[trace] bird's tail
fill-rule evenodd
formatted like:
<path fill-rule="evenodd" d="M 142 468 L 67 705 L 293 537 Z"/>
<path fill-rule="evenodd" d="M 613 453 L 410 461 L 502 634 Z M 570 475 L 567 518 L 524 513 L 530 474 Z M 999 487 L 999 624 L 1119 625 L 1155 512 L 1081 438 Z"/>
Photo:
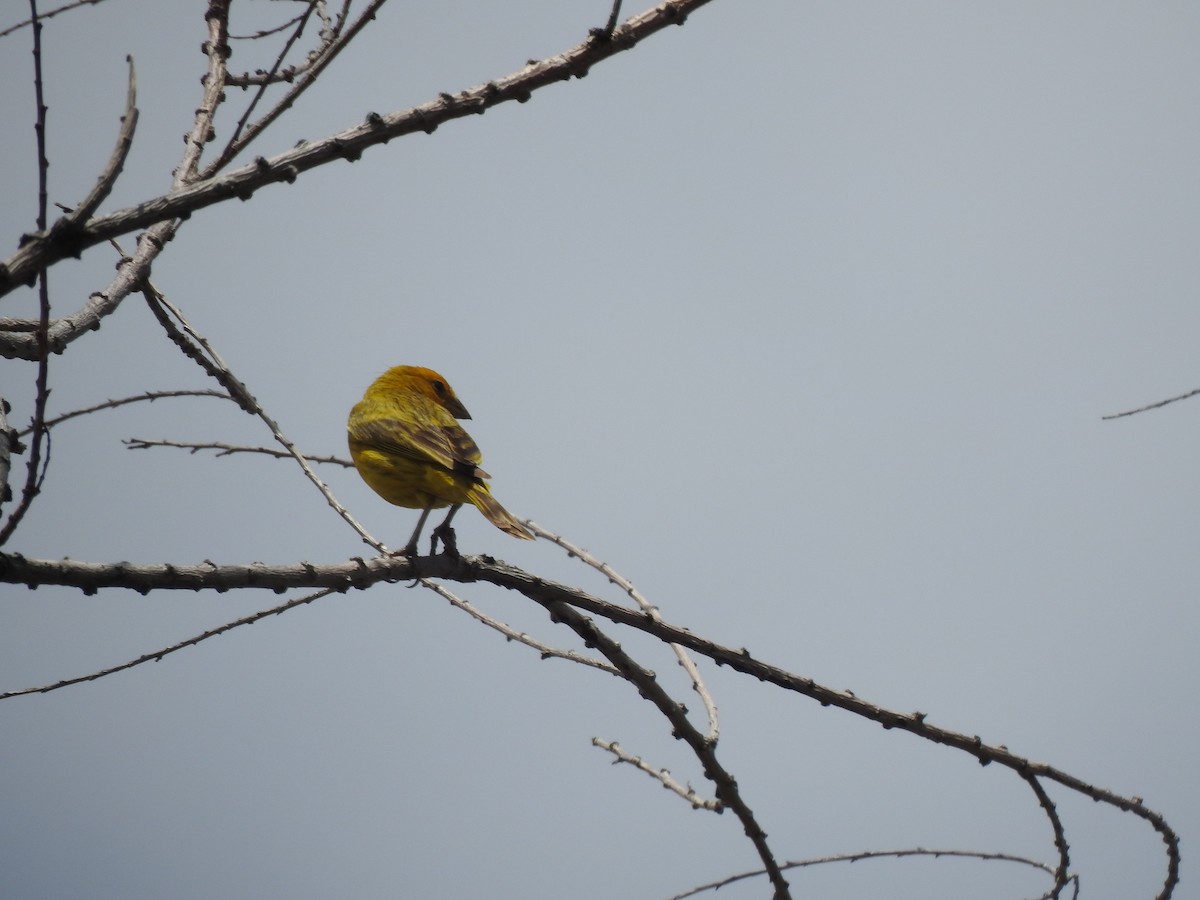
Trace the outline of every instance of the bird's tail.
<path fill-rule="evenodd" d="M 502 506 L 489 492 L 486 485 L 478 484 L 470 492 L 469 499 L 491 523 L 504 532 L 516 538 L 533 540 L 535 535 Z"/>

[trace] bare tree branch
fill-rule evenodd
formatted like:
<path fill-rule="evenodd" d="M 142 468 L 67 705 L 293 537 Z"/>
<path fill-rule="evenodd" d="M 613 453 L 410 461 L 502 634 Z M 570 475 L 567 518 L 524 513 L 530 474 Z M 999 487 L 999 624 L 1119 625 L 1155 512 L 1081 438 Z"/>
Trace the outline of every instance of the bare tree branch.
<path fill-rule="evenodd" d="M 20 442 L 18 432 L 8 422 L 7 415 L 11 410 L 11 406 L 5 397 L 0 396 L 0 506 L 12 500 L 12 492 L 9 480 L 11 469 L 11 458 L 13 454 L 20 453 L 24 451 L 24 445 Z"/>
<path fill-rule="evenodd" d="M 32 28 L 32 53 L 34 65 L 34 87 L 36 107 L 35 129 L 38 182 L 37 228 L 43 232 L 47 226 L 48 200 L 48 172 L 49 164 L 46 143 L 46 119 L 48 111 L 45 101 L 41 45 L 42 25 L 40 21 L 37 6 L 37 0 L 29 0 L 31 15 L 30 20 Z"/>
<path fill-rule="evenodd" d="M 47 693 L 78 684 L 92 681 L 136 667 L 149 662 L 156 662 L 173 653 L 241 627 L 310 603 L 332 593 L 345 591 L 354 574 L 348 571 L 343 574 L 348 579 L 346 584 L 327 588 L 231 621 L 160 649 L 116 665 L 49 684 L 0 693 L 0 700 L 40 693 Z M 560 658 L 590 666 L 615 675 L 620 674 L 612 665 L 576 652 L 561 650 L 537 641 L 489 616 L 441 585 L 419 578 L 422 584 L 483 623 L 505 635 L 508 639 L 527 645 L 539 651 L 543 659 Z M 354 562 L 356 567 L 363 562 L 358 560 Z"/>
<path fill-rule="evenodd" d="M 1054 804 L 1038 780 L 1034 775 L 1024 772 L 1020 773 L 1034 792 L 1053 829 L 1055 845 L 1059 855 L 1059 863 L 1054 872 L 1054 883 L 1048 895 L 1049 898 L 1057 899 L 1069 881 L 1069 868 L 1070 864 L 1069 849 L 1061 819 Z"/>
<path fill-rule="evenodd" d="M 36 687 L 20 689 L 0 693 L 0 700 L 35 694 L 45 694 L 67 687 L 92 681 L 151 662 L 157 662 L 171 654 L 242 626 L 252 624 L 263 619 L 312 602 L 333 592 L 332 588 L 291 600 L 286 603 L 240 618 L 163 648 L 117 665 L 83 675 Z"/>
<path fill-rule="evenodd" d="M 1200 395 L 1200 387 L 1186 393 L 1136 408 L 1119 413 L 1102 416 L 1102 420 L 1110 420 L 1130 416 L 1151 410 L 1163 407 L 1176 402 L 1188 399 L 1195 396 Z"/>
<path fill-rule="evenodd" d="M 102 202 L 107 198 L 121 173 L 132 145 L 138 119 L 136 73 L 132 56 L 126 56 L 129 68 L 126 107 L 121 119 L 119 134 L 109 160 L 99 177 L 95 186 L 78 206 L 56 222 L 54 226 L 68 233 L 88 221 Z"/>
<path fill-rule="evenodd" d="M 631 48 L 666 27 L 683 24 L 688 15 L 711 0 L 669 0 L 625 21 L 606 40 L 591 36 L 570 50 L 545 60 L 530 63 L 517 72 L 454 94 L 446 93 L 422 105 L 386 116 L 372 113 L 363 124 L 321 140 L 305 144 L 267 159 L 260 157 L 255 162 L 217 178 L 187 184 L 167 194 L 93 220 L 82 231 L 77 242 L 69 249 L 46 232 L 35 235 L 0 267 L 0 296 L 31 280 L 38 270 L 81 250 L 126 233 L 166 221 L 184 218 L 210 205 L 235 198 L 245 200 L 266 185 L 293 181 L 302 173 L 337 160 L 356 161 L 366 149 L 421 130 L 429 134 L 446 121 L 481 114 L 502 103 L 528 101 L 533 92 L 561 81 L 585 77 L 593 66 Z M 24 355 L 10 348 L 12 355 Z"/>
<path fill-rule="evenodd" d="M 543 659 L 560 658 L 598 669 L 612 675 L 620 676 L 619 671 L 609 663 L 580 654 L 575 651 L 562 650 L 536 640 L 524 632 L 520 632 L 503 622 L 485 613 L 441 584 L 425 579 L 419 579 L 420 583 L 448 601 L 455 607 L 465 612 L 483 624 L 502 634 L 509 640 L 522 644 L 538 651 Z"/>
<path fill-rule="evenodd" d="M 1179 838 L 1161 815 L 1146 806 L 1141 798 L 1122 796 L 1046 764 L 1032 762 L 1001 745 L 988 745 L 981 738 L 929 724 L 924 713 L 900 713 L 871 703 L 848 691 L 838 691 L 754 658 L 748 650 L 725 647 L 684 629 L 572 588 L 528 573 L 488 557 L 378 557 L 368 560 L 358 558 L 334 565 L 222 566 L 207 562 L 199 566 L 154 565 L 138 566 L 127 563 L 84 563 L 74 560 L 46 561 L 0 552 L 0 582 L 73 586 L 91 594 L 104 587 L 127 587 L 145 593 L 158 589 L 204 589 L 265 588 L 281 592 L 290 588 L 327 587 L 334 590 L 363 589 L 374 583 L 436 577 L 465 583 L 484 581 L 520 592 L 588 635 L 584 641 L 610 641 L 579 615 L 565 616 L 563 607 L 580 610 L 644 632 L 668 643 L 677 643 L 734 670 L 880 724 L 883 728 L 904 730 L 926 740 L 965 752 L 983 764 L 1000 764 L 1027 780 L 1030 776 L 1052 781 L 1090 798 L 1138 816 L 1159 832 L 1169 859 L 1160 900 L 1170 897 L 1179 878 Z M 646 678 L 635 669 L 627 670 L 597 644 L 626 677 Z"/>
<path fill-rule="evenodd" d="M 250 144 L 268 127 L 293 105 L 300 96 L 312 85 L 322 72 L 375 17 L 386 0 L 373 0 L 344 34 L 340 33 L 340 25 L 327 32 L 325 43 L 303 70 L 296 70 L 300 77 L 284 97 L 266 114 L 241 132 L 245 117 L 238 125 L 229 143 L 216 160 L 207 167 L 201 177 L 211 178 Z M 348 9 L 343 9 L 342 18 L 346 16 Z"/>
<path fill-rule="evenodd" d="M 44 21 L 66 12 L 85 6 L 98 4 L 104 0 L 74 0 L 52 10 L 39 13 L 37 18 Z M 0 39 L 21 29 L 34 24 L 34 19 L 30 18 L 17 23 L 0 31 Z"/>
<path fill-rule="evenodd" d="M 36 273 L 39 301 L 39 322 L 33 336 L 36 349 L 37 368 L 33 419 L 31 426 L 30 454 L 26 464 L 26 476 L 20 499 L 0 528 L 0 546 L 7 543 L 39 493 L 50 458 L 50 436 L 44 424 L 49 392 L 49 364 L 48 333 L 51 308 L 47 270 L 41 267 Z M 48 110 L 45 103 L 42 64 L 41 41 L 42 26 L 39 20 L 36 0 L 29 0 L 31 12 L 36 110 L 35 128 L 38 175 L 38 229 L 46 229 L 48 206 L 48 177 L 49 161 L 46 146 L 46 119 Z M 45 446 L 45 459 L 41 458 Z"/>
<path fill-rule="evenodd" d="M 94 187 L 80 204 L 56 221 L 50 232 L 51 239 L 68 247 L 112 189 L 122 170 L 132 143 L 138 116 L 136 105 L 136 77 L 132 57 L 127 57 L 129 68 L 126 109 L 121 119 L 121 126 L 115 146 Z M 82 329 L 74 330 L 66 320 L 50 321 L 47 317 L 45 322 L 5 318 L 0 320 L 0 355 L 33 359 L 45 349 L 60 353 L 65 343 L 59 343 L 58 333 L 65 328 L 80 334 Z M 39 229 L 45 229 L 45 213 L 39 217 Z M 24 335 L 18 339 L 14 334 L 33 332 L 32 339 Z M 82 252 L 81 248 L 69 254 L 77 257 Z M 89 327 L 94 320 L 98 327 L 98 317 L 88 322 Z M 35 36 L 41 30 L 35 29 Z"/>
<path fill-rule="evenodd" d="M 656 769 L 639 757 L 628 753 L 616 741 L 608 741 L 598 738 L 593 738 L 592 744 L 615 755 L 614 764 L 625 763 L 633 766 L 661 783 L 663 787 L 679 795 L 695 808 L 718 812 L 723 808 L 719 801 L 704 799 L 689 785 L 684 785 L 673 778 L 669 770 L 662 768 Z"/>
<path fill-rule="evenodd" d="M 0 553 L 0 582 L 34 585 L 58 585 L 79 588 L 86 595 L 94 595 L 101 588 L 120 587 L 146 594 L 158 590 L 194 590 L 211 589 L 220 592 L 248 588 L 265 589 L 280 593 L 293 588 L 331 588 L 341 591 L 354 587 L 365 588 L 379 582 L 406 581 L 421 577 L 445 577 L 458 569 L 459 564 L 449 557 L 403 557 L 381 556 L 366 560 L 357 557 L 341 563 L 316 565 L 305 562 L 281 565 L 254 563 L 247 565 L 219 565 L 209 560 L 197 565 L 110 563 L 91 563 L 74 560 L 36 560 L 18 554 Z"/>
<path fill-rule="evenodd" d="M 294 456 L 288 451 L 265 447 L 233 445 L 220 442 L 185 442 L 162 439 L 156 440 L 152 439 L 130 438 L 123 441 L 128 449 L 135 450 L 165 447 L 184 449 L 194 453 L 204 450 L 214 450 L 218 457 L 239 454 L 258 454 L 284 459 L 290 459 Z M 338 465 L 345 468 L 353 468 L 354 464 L 351 460 L 331 455 L 321 456 L 310 454 L 302 454 L 303 458 L 310 463 Z"/>
<path fill-rule="evenodd" d="M 117 274 L 104 290 L 93 293 L 77 312 L 54 320 L 50 323 L 47 334 L 47 345 L 50 353 L 61 353 L 75 340 L 87 332 L 98 329 L 103 318 L 115 312 L 124 298 L 138 288 L 146 272 L 168 242 L 175 237 L 179 222 L 167 221 L 156 224 L 138 236 L 136 248 L 132 256 L 122 258 L 117 267 Z M 38 359 L 37 341 L 14 332 L 4 333 L 0 330 L 0 356 L 30 360 Z"/>
<path fill-rule="evenodd" d="M 812 867 L 834 863 L 854 863 L 867 860 L 930 857 L 968 858 L 983 861 L 1015 863 L 1037 869 L 1053 875 L 1055 870 L 1050 866 L 1032 859 L 1009 854 L 956 849 L 929 849 L 917 847 L 906 849 L 864 851 L 826 856 L 803 860 L 785 862 L 782 866 L 784 870 Z M 718 890 L 729 885 L 752 878 L 760 877 L 766 873 L 762 869 L 741 873 L 698 886 L 673 896 L 669 900 L 685 900 L 705 892 Z M 1078 877 L 1072 876 L 1071 880 L 1075 885 L 1075 896 L 1078 896 Z"/>
<path fill-rule="evenodd" d="M 234 154 L 230 149 L 237 143 L 259 102 L 265 97 L 268 87 L 272 85 L 290 50 L 303 34 L 308 21 L 317 8 L 317 4 L 308 4 L 303 13 L 292 20 L 292 32 L 279 51 L 270 69 L 266 71 L 258 81 L 255 93 L 241 114 L 229 140 L 216 161 L 207 168 L 218 171 Z M 233 76 L 227 74 L 227 83 L 234 86 L 237 82 Z M 242 84 L 248 86 L 248 80 Z"/>
<path fill-rule="evenodd" d="M 208 0 L 208 8 L 205 15 L 210 35 L 202 48 L 208 58 L 208 71 L 202 79 L 204 90 L 202 102 L 197 109 L 192 130 L 185 138 L 185 154 L 174 174 L 173 187 L 179 190 L 197 179 L 199 161 L 205 146 L 215 135 L 213 124 L 217 109 L 224 98 L 226 71 L 226 61 L 231 53 L 228 42 L 228 19 L 230 0 Z"/>
<path fill-rule="evenodd" d="M 242 40 L 249 41 L 263 39 L 290 29 L 294 29 L 297 24 L 307 20 L 319 4 L 309 2 L 305 7 L 305 11 L 273 27 L 259 30 L 251 34 L 240 35 L 230 34 L 228 40 Z M 231 74 L 229 81 L 231 85 L 241 86 Z"/>
<path fill-rule="evenodd" d="M 228 401 L 229 397 L 226 393 L 209 389 L 193 389 L 189 390 L 148 391 L 141 394 L 119 399 L 110 399 L 92 406 L 71 411 L 49 419 L 44 423 L 46 428 L 51 428 L 71 419 L 108 409 L 114 409 L 121 406 L 144 401 L 152 402 L 159 399 L 182 397 L 213 397 Z M 32 429 L 27 429 L 20 434 L 27 434 Z"/>

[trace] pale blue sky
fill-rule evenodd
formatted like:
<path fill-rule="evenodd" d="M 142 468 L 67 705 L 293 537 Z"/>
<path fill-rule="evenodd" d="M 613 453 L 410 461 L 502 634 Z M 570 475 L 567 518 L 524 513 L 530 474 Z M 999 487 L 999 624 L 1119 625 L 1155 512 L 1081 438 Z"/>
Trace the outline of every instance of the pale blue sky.
<path fill-rule="evenodd" d="M 1190 3 L 815 3 L 715 1 L 680 27 L 529 101 L 399 141 L 191 219 L 154 268 L 155 284 L 183 309 L 304 451 L 344 454 L 344 415 L 379 371 L 402 362 L 438 368 L 464 399 L 500 501 L 592 550 L 631 579 L 672 621 L 826 684 L 999 744 L 1150 804 L 1183 835 L 1185 898 L 1200 816 L 1196 775 L 1200 399 L 1118 422 L 1100 416 L 1199 387 L 1200 11 Z M 25 898 L 394 897 L 662 897 L 757 864 L 734 816 L 699 813 L 589 744 L 612 738 L 703 790 L 708 784 L 653 710 L 625 683 L 506 643 L 426 591 L 383 586 L 318 603 L 98 683 L 0 704 L 0 895 Z M 232 405 L 198 399 L 111 412 L 57 429 L 47 489 L 10 548 L 37 557 L 156 562 L 336 561 L 367 550 L 292 467 L 277 461 L 123 449 L 126 436 L 264 444 L 270 436 Z M 1008 773 L 706 665 L 723 720 L 722 752 L 782 858 L 920 845 L 1053 856 L 1049 828 L 1029 790 Z M 203 5 L 115 0 L 52 21 L 45 30 L 53 201 L 78 202 L 107 158 L 124 98 L 124 55 L 138 61 L 141 119 L 132 158 L 105 211 L 166 190 L 199 94 Z M 603 2 L 509 4 L 389 4 L 372 29 L 254 152 L 266 154 L 494 77 L 571 46 L 608 15 Z M 80 594 L 0 586 L 0 690 L 39 684 L 113 664 L 278 601 L 275 596 Z M 148 389 L 209 386 L 134 298 L 53 364 L 55 413 Z M 996 864 L 902 861 L 792 873 L 796 897 L 1035 897 L 1046 882 Z M 1086 898 L 1154 897 L 1165 871 L 1158 838 L 1141 822 L 1055 790 Z M 0 41 L 0 221 L 10 249 L 34 220 L 28 34 Z M 457 518 L 460 547 L 599 591 L 598 583 L 547 544 L 514 542 L 468 509 Z M 370 531 L 399 547 L 416 515 L 384 504 L 349 471 L 321 472 Z M 114 254 L 101 246 L 50 275 L 60 309 L 71 309 L 110 278 Z M 573 648 L 569 635 L 516 595 L 470 586 L 463 594 L 518 627 Z M 28 416 L 32 368 L 0 359 L 0 389 Z M 672 658 L 646 640 L 619 636 L 686 695 Z M 278 6 L 239 3 L 243 31 L 258 27 Z M 721 890 L 721 899 L 769 895 L 762 881 Z M 0 315 L 27 314 L 34 295 L 15 294 Z M 261 64 L 240 44 L 230 66 Z"/>

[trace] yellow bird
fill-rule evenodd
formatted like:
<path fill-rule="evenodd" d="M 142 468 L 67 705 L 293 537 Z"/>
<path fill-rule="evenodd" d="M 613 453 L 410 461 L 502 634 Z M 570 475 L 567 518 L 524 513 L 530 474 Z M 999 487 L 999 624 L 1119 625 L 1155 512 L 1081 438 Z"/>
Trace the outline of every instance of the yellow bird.
<path fill-rule="evenodd" d="M 443 377 L 429 368 L 399 365 L 382 374 L 366 391 L 362 400 L 353 407 L 348 420 L 348 441 L 352 459 L 361 477 L 375 492 L 392 504 L 423 510 L 416 527 L 403 552 L 408 557 L 416 556 L 419 537 L 431 509 L 451 507 L 446 519 L 431 533 L 431 553 L 435 552 L 439 537 L 448 553 L 457 553 L 451 520 L 462 504 L 473 503 L 493 525 L 516 538 L 533 539 L 534 535 L 493 498 L 485 479 L 491 477 L 480 468 L 481 454 L 473 439 L 455 420 L 472 418 Z"/>

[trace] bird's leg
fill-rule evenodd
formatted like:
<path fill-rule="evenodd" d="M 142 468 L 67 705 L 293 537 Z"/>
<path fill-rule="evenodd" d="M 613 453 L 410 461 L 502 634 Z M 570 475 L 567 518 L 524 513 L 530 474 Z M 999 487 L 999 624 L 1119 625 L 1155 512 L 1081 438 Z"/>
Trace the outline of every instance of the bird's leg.
<path fill-rule="evenodd" d="M 431 532 L 431 555 L 436 553 L 436 546 L 439 538 L 442 542 L 446 553 L 454 556 L 458 555 L 455 532 L 450 525 L 451 521 L 462 504 L 454 504 L 451 508 L 444 521 Z"/>
<path fill-rule="evenodd" d="M 422 512 L 415 529 L 409 541 L 403 550 L 402 555 L 410 559 L 418 556 L 418 542 L 420 534 L 431 511 L 432 507 L 426 507 Z"/>

